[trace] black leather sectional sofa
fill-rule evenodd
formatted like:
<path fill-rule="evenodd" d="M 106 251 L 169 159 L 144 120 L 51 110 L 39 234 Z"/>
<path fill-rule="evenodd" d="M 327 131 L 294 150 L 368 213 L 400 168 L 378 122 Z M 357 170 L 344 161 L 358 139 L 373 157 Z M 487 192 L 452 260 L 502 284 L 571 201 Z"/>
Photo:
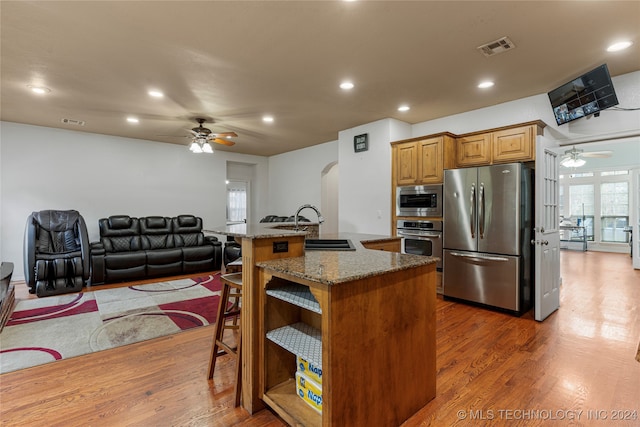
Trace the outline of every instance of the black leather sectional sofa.
<path fill-rule="evenodd" d="M 100 241 L 91 243 L 91 285 L 147 278 L 220 270 L 222 258 L 222 244 L 214 236 L 205 236 L 202 232 L 202 219 L 191 215 L 181 215 L 173 218 L 157 216 L 136 218 L 125 215 L 119 215 L 99 219 Z"/>

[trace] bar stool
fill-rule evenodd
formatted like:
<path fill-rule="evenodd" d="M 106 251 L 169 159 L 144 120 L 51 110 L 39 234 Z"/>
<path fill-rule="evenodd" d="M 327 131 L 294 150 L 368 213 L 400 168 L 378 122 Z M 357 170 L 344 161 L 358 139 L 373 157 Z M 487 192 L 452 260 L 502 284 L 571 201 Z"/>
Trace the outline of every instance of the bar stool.
<path fill-rule="evenodd" d="M 225 268 L 225 272 L 228 273 L 232 273 L 241 272 L 242 270 L 242 257 L 239 257 L 239 258 L 235 260 L 228 263 Z"/>
<path fill-rule="evenodd" d="M 212 379 L 214 374 L 215 366 L 217 357 L 226 354 L 232 354 L 236 359 L 236 383 L 234 389 L 236 407 L 240 405 L 241 381 L 241 332 L 240 325 L 237 324 L 237 320 L 241 313 L 240 300 L 242 296 L 242 273 L 233 273 L 231 274 L 225 274 L 220 277 L 222 284 L 221 296 L 216 321 L 216 327 L 210 359 L 210 365 L 208 373 L 208 379 Z M 223 339 L 225 330 L 238 330 L 236 347 L 234 348 L 224 342 Z M 228 318 L 232 320 L 232 324 L 227 323 Z M 230 299 L 236 300 L 230 305 Z"/>

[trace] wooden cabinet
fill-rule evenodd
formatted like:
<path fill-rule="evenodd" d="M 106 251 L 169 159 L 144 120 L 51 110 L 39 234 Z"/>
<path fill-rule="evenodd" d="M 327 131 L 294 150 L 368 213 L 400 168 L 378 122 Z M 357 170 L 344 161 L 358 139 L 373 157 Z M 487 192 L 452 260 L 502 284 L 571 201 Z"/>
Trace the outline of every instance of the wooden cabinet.
<path fill-rule="evenodd" d="M 537 135 L 541 135 L 544 123 L 538 121 L 510 127 L 501 128 L 483 132 L 464 135 L 459 136 L 456 140 L 456 167 L 463 167 L 480 166 L 501 163 L 535 161 L 535 139 Z"/>
<path fill-rule="evenodd" d="M 433 183 L 439 183 L 443 181 L 443 137 L 437 137 L 417 142 L 418 150 L 418 182 L 422 184 Z"/>
<path fill-rule="evenodd" d="M 262 400 L 290 425 L 331 426 L 399 425 L 435 397 L 435 263 L 417 267 L 332 285 L 328 285 L 267 268 L 260 268 L 259 282 L 263 292 L 263 320 L 261 331 L 264 343 L 260 357 L 262 364 Z M 318 413 L 296 394 L 296 354 L 322 368 L 322 414 Z"/>
<path fill-rule="evenodd" d="M 418 183 L 418 156 L 417 152 L 418 150 L 417 143 L 411 143 L 397 146 L 396 157 L 397 185 L 410 185 Z"/>
<path fill-rule="evenodd" d="M 535 159 L 535 138 L 534 125 L 510 129 L 508 129 L 492 133 L 492 149 L 493 147 L 492 157 L 493 163 L 505 163 L 519 161 L 527 161 Z"/>
<path fill-rule="evenodd" d="M 491 162 L 491 134 L 480 134 L 466 137 L 461 137 L 457 139 L 456 156 L 457 160 L 456 163 L 458 167 L 476 166 L 483 165 L 489 165 Z"/>
<path fill-rule="evenodd" d="M 401 239 L 394 239 L 394 240 L 371 242 L 360 242 L 366 249 L 387 251 L 392 252 L 401 252 Z"/>
<path fill-rule="evenodd" d="M 445 167 L 452 167 L 452 162 L 449 158 L 449 153 L 453 153 L 455 143 L 453 138 L 448 135 L 442 134 L 429 137 L 400 141 L 392 143 L 392 159 L 395 172 L 394 177 L 395 179 L 394 186 L 415 185 L 442 183 Z"/>

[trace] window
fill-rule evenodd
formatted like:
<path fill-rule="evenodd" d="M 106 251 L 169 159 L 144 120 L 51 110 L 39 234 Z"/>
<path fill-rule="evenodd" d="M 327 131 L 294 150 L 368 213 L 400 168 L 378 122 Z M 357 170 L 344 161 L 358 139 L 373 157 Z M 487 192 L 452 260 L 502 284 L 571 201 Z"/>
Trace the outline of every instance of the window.
<path fill-rule="evenodd" d="M 247 217 L 247 198 L 246 183 L 236 182 L 232 182 L 227 187 L 227 224 L 232 224 L 245 222 Z"/>
<path fill-rule="evenodd" d="M 601 240 L 604 242 L 627 242 L 628 236 L 623 230 L 629 223 L 629 184 L 626 182 L 612 182 L 602 183 L 600 187 L 601 199 Z"/>
<path fill-rule="evenodd" d="M 630 171 L 626 170 L 621 170 L 623 171 L 605 171 L 601 172 L 601 176 L 611 176 L 624 175 L 628 175 Z"/>
<path fill-rule="evenodd" d="M 624 232 L 624 228 L 629 225 L 630 195 L 630 181 L 631 175 L 628 170 L 612 170 L 610 171 L 584 172 L 577 174 L 565 174 L 560 178 L 559 197 L 559 203 L 560 217 L 565 221 L 569 220 L 572 225 L 584 225 L 588 241 L 595 243 L 623 244 L 628 242 L 629 234 Z"/>
<path fill-rule="evenodd" d="M 586 227 L 587 240 L 594 240 L 594 234 L 593 229 L 594 225 L 593 221 L 594 215 L 594 184 L 581 184 L 577 185 L 569 185 L 569 197 L 570 219 L 573 224 Z"/>

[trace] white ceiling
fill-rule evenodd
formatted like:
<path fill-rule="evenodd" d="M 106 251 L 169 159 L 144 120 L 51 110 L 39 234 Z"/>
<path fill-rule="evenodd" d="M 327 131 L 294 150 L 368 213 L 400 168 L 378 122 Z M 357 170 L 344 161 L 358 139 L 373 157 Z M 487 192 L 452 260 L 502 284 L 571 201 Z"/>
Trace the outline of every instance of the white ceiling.
<path fill-rule="evenodd" d="M 219 150 L 260 155 L 272 155 L 338 139 L 338 131 L 391 116 L 412 124 L 546 92 L 604 62 L 613 76 L 640 70 L 640 1 L 194 1 L 1 1 L 0 5 L 1 25 L 1 120 L 187 145 L 188 129 L 194 127 L 193 117 L 213 118 L 212 131 L 237 131 L 236 145 Z M 475 48 L 507 35 L 518 47 L 487 59 Z M 635 42 L 624 52 L 606 53 L 606 46 L 622 37 Z M 44 85 L 52 90 L 45 97 L 28 92 L 27 85 Z M 337 87 L 343 79 L 352 79 L 356 88 L 346 93 Z M 475 86 L 483 79 L 495 79 L 495 87 L 482 91 Z M 61 123 L 63 117 L 87 122 L 83 128 Z M 153 99 L 146 94 L 152 88 L 164 91 L 164 99 Z M 273 124 L 262 123 L 263 113 L 275 116 Z M 404 102 L 412 107 L 404 114 L 395 109 Z M 131 114 L 141 121 L 134 126 L 124 121 Z"/>

